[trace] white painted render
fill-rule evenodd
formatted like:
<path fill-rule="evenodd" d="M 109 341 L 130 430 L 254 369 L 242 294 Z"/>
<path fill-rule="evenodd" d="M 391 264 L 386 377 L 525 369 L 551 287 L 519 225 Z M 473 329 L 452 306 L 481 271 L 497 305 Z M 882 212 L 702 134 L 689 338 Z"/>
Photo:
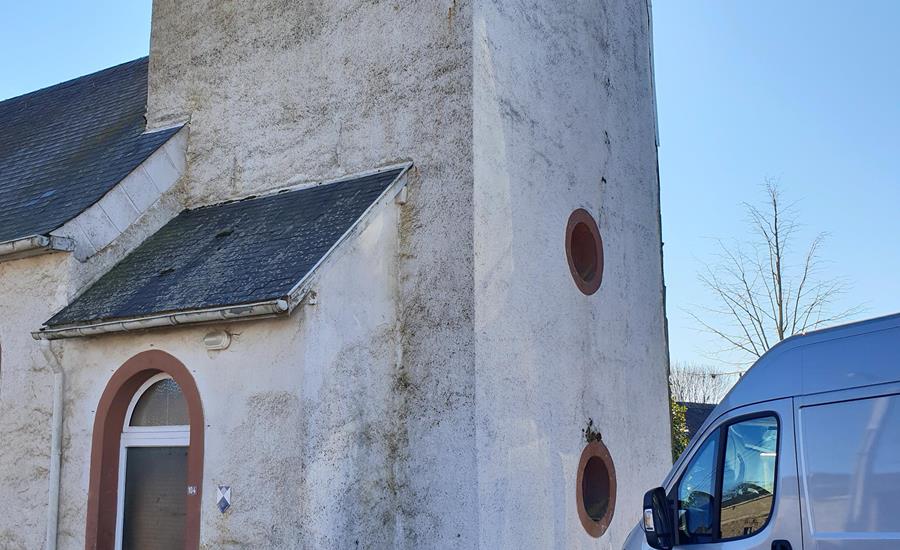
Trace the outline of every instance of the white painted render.
<path fill-rule="evenodd" d="M 416 164 L 409 176 L 407 204 L 402 209 L 400 237 L 399 347 L 400 383 L 380 398 L 397 404 L 403 427 L 393 442 L 396 506 L 387 530 L 400 548 L 470 548 L 476 545 L 477 493 L 471 474 L 475 471 L 473 278 L 472 213 L 471 7 L 467 0 L 414 0 L 405 2 L 260 0 L 256 2 L 155 0 L 153 10 L 150 63 L 148 118 L 151 128 L 190 118 L 191 137 L 188 149 L 188 205 L 206 204 L 409 160 Z M 367 539 L 360 539 L 361 547 L 378 548 Z M 370 522 L 368 515 L 354 521 Z"/>
<path fill-rule="evenodd" d="M 156 200 L 144 208 L 141 216 L 102 249 L 81 262 L 71 252 L 54 252 L 0 263 L 0 501 L 4 502 L 4 513 L 0 515 L 0 549 L 42 549 L 46 530 L 54 382 L 53 369 L 38 343 L 26 333 L 39 327 L 141 242 L 160 228 L 182 209 L 180 185 L 176 184 L 160 195 L 155 190 Z M 67 445 L 64 440 L 62 461 L 65 470 Z M 65 349 L 58 349 L 57 353 L 64 357 Z M 184 130 L 172 138 L 185 135 Z M 64 499 L 60 507 L 68 506 Z"/>
<path fill-rule="evenodd" d="M 37 344 L 23 328 L 33 323 L 41 323 L 67 303 L 66 290 L 69 281 L 67 265 L 71 257 L 69 253 L 55 253 L 0 263 L 0 498 L 4 503 L 0 521 L 0 549 L 42 549 L 46 528 L 51 439 L 51 417 L 53 405 L 53 371 Z"/>
<path fill-rule="evenodd" d="M 643 493 L 663 478 L 671 463 L 665 324 L 662 279 L 659 198 L 647 4 L 641 1 L 567 2 L 526 1 L 514 5 L 499 0 L 478 2 L 474 12 L 474 150 L 476 398 L 480 548 L 619 548 L 641 512 Z M 617 510 L 607 533 L 600 540 L 591 539 L 579 523 L 575 497 L 576 467 L 585 444 L 581 431 L 592 418 L 617 467 Z M 592 297 L 581 294 L 570 276 L 564 244 L 568 216 L 582 207 L 596 218 L 604 241 L 605 269 L 602 287 Z"/>

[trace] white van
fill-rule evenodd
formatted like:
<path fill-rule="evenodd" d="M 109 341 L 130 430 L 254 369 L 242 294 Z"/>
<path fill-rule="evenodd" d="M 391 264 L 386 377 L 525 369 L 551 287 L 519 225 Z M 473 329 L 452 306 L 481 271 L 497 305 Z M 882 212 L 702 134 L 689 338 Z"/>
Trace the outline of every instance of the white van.
<path fill-rule="evenodd" d="M 789 338 L 769 351 L 748 372 L 709 416 L 660 488 L 647 492 L 642 520 L 629 536 L 623 549 L 772 550 L 900 550 L 900 314 Z"/>

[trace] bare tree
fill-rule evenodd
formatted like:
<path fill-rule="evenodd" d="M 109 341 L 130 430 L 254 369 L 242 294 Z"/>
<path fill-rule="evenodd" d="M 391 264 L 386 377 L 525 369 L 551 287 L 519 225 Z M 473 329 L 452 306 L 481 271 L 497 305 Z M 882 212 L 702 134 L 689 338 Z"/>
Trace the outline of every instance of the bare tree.
<path fill-rule="evenodd" d="M 719 240 L 719 254 L 715 263 L 706 265 L 699 279 L 716 299 L 717 306 L 703 308 L 703 315 L 691 311 L 692 317 L 704 328 L 721 339 L 725 345 L 723 353 L 738 351 L 746 360 L 755 361 L 774 345 L 788 337 L 844 320 L 858 313 L 859 307 L 834 311 L 836 299 L 847 290 L 844 279 L 822 277 L 820 253 L 826 234 L 819 233 L 800 255 L 794 247 L 799 227 L 795 205 L 785 205 L 778 185 L 770 180 L 765 185 L 766 201 L 764 208 L 745 203 L 753 238 L 748 242 L 728 246 Z"/>
<path fill-rule="evenodd" d="M 719 403 L 724 396 L 739 379 L 741 372 L 723 372 L 708 365 L 700 365 L 676 362 L 671 366 L 669 379 L 672 398 L 675 402 L 706 403 Z"/>

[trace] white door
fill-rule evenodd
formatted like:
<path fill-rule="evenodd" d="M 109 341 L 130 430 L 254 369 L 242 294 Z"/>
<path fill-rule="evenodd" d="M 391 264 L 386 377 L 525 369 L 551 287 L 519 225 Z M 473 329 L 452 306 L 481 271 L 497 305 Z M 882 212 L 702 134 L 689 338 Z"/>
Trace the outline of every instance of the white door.
<path fill-rule="evenodd" d="M 186 496 L 187 456 L 190 435 L 187 406 L 180 388 L 170 376 L 161 374 L 150 378 L 135 394 L 128 408 L 122 433 L 120 455 L 116 539 L 116 550 L 167 550 L 183 547 Z"/>

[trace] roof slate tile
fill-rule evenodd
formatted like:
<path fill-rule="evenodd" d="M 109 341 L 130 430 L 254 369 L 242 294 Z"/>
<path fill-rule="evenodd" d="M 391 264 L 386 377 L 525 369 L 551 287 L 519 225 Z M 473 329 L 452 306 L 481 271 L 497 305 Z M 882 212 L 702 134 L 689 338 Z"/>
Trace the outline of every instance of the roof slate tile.
<path fill-rule="evenodd" d="M 158 314 L 254 303 L 286 297 L 289 293 L 403 171 L 397 168 L 358 178 L 292 191 L 184 211 L 144 242 L 75 300 L 46 323 L 50 327 L 84 324 Z"/>
<path fill-rule="evenodd" d="M 178 127 L 145 134 L 148 58 L 143 58 L 47 88 L 0 102 L 0 242 L 36 235 L 45 235 L 58 228 L 94 204 L 175 133 Z"/>

